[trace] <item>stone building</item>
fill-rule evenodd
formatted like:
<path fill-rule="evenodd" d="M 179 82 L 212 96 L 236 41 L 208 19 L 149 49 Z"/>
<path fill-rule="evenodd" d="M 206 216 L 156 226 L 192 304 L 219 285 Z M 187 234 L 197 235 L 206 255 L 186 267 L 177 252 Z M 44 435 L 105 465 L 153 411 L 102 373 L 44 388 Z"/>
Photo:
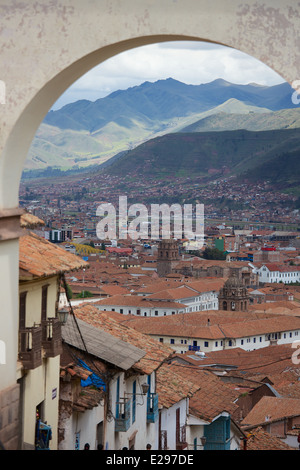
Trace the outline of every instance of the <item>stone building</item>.
<path fill-rule="evenodd" d="M 162 240 L 159 243 L 157 257 L 157 272 L 159 277 L 163 277 L 173 272 L 174 267 L 178 263 L 179 259 L 179 250 L 177 241 L 172 239 Z"/>
<path fill-rule="evenodd" d="M 220 290 L 219 295 L 219 310 L 238 311 L 247 311 L 249 298 L 247 289 L 243 283 L 235 274 L 228 278 L 228 279 Z"/>

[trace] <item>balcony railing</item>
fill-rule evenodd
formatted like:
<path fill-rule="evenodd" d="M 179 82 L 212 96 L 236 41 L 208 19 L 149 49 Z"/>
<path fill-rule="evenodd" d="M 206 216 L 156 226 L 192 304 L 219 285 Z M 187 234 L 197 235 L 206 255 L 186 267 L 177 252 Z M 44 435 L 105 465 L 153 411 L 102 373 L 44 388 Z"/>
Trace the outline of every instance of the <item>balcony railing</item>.
<path fill-rule="evenodd" d="M 200 351 L 200 346 L 193 345 L 189 345 L 188 350 L 191 351 Z"/>
<path fill-rule="evenodd" d="M 176 450 L 181 450 L 187 447 L 186 436 L 186 425 L 176 428 Z"/>
<path fill-rule="evenodd" d="M 42 330 L 41 326 L 34 326 L 19 330 L 19 358 L 23 365 L 24 369 L 34 369 L 42 364 Z"/>
<path fill-rule="evenodd" d="M 130 421 L 131 415 L 130 411 L 131 409 L 131 401 L 129 398 L 125 397 L 124 398 L 120 398 L 120 400 L 116 402 L 116 409 L 115 430 L 117 432 L 125 432 L 129 429 L 130 425 Z"/>
<path fill-rule="evenodd" d="M 153 423 L 157 420 L 158 416 L 158 394 L 154 393 L 150 393 L 148 397 L 147 398 L 147 423 Z"/>
<path fill-rule="evenodd" d="M 46 318 L 48 319 L 42 322 L 42 345 L 45 352 L 46 357 L 56 357 L 62 353 L 62 342 L 61 327 L 61 323 L 58 318 Z"/>
<path fill-rule="evenodd" d="M 159 433 L 159 450 L 168 450 L 167 437 L 167 430 L 161 430 Z"/>

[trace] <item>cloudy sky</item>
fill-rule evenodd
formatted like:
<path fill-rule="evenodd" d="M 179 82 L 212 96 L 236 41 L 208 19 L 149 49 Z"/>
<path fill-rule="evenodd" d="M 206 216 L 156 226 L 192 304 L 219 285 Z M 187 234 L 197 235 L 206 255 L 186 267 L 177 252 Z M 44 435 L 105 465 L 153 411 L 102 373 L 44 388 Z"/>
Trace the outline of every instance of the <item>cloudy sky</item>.
<path fill-rule="evenodd" d="M 84 75 L 67 90 L 54 105 L 51 109 L 57 109 L 68 103 L 83 99 L 87 99 L 93 101 L 106 96 L 114 91 L 124 89 L 141 84 L 146 81 L 153 82 L 171 77 L 184 83 L 196 85 L 210 82 L 218 78 L 222 78 L 232 83 L 245 84 L 253 82 L 264 85 L 274 85 L 284 81 L 280 76 L 264 64 L 253 58 L 236 50 L 214 44 L 184 41 L 163 43 L 145 46 L 129 50 L 114 57 L 104 62 Z"/>

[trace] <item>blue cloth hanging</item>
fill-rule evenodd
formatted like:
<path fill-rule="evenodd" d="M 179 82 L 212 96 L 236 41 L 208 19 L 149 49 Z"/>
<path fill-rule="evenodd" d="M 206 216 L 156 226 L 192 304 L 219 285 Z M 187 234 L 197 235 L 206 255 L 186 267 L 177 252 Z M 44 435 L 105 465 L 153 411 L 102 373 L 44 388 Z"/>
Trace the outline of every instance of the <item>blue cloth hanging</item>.
<path fill-rule="evenodd" d="M 105 392 L 106 390 L 106 385 L 104 381 L 98 375 L 94 373 L 90 367 L 88 367 L 86 363 L 80 359 L 78 359 L 78 363 L 83 367 L 93 373 L 85 380 L 81 379 L 81 387 L 85 387 L 93 385 L 98 388 L 102 388 Z"/>

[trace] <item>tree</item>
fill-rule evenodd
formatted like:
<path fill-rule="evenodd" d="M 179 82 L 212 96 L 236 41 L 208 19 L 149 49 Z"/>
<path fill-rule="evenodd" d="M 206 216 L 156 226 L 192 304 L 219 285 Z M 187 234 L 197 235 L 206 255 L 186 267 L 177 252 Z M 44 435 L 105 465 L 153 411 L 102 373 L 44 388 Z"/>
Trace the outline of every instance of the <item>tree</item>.
<path fill-rule="evenodd" d="M 202 256 L 204 259 L 215 260 L 226 260 L 226 253 L 216 248 L 212 248 L 206 247 L 204 251 L 202 252 Z"/>
<path fill-rule="evenodd" d="M 80 292 L 76 297 L 77 298 L 82 298 L 93 297 L 93 294 L 89 291 L 84 290 Z"/>

